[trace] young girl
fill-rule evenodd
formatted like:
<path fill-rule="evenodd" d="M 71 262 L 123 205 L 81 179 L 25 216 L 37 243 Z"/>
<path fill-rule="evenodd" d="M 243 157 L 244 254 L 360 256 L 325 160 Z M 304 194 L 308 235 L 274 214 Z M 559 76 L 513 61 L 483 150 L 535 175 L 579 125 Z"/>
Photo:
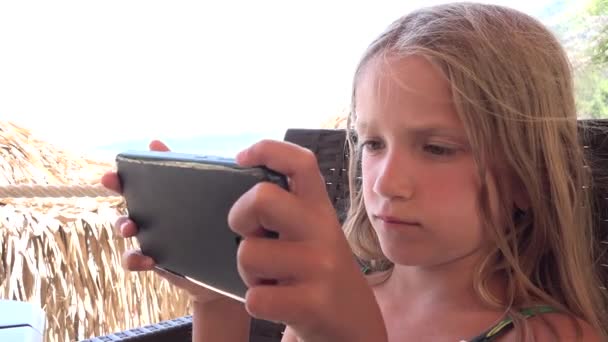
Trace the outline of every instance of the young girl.
<path fill-rule="evenodd" d="M 289 193 L 270 183 L 255 186 L 235 203 L 228 218 L 231 229 L 247 238 L 238 247 L 239 272 L 249 287 L 245 306 L 181 281 L 194 297 L 195 341 L 246 341 L 249 315 L 287 324 L 283 341 L 605 341 L 607 301 L 594 266 L 591 202 L 583 188 L 591 182 L 579 141 L 571 77 L 567 57 L 554 36 L 536 20 L 513 9 L 465 2 L 420 9 L 396 21 L 367 49 L 355 74 L 349 127 L 351 207 L 342 231 L 327 195 L 313 155 L 303 148 L 283 142 L 263 141 L 238 154 L 237 161 L 243 165 L 265 165 L 290 177 Z M 125 257 L 126 268 L 134 270 L 150 269 L 154 261 L 133 251 Z M 117 222 L 123 236 L 133 236 L 137 227 L 125 217 Z M 259 226 L 280 232 L 279 240 L 258 238 Z M 105 175 L 103 184 L 120 192 L 115 173 Z M 366 264 L 365 277 L 352 257 L 353 251 Z M 153 149 L 167 149 L 155 141 Z"/>

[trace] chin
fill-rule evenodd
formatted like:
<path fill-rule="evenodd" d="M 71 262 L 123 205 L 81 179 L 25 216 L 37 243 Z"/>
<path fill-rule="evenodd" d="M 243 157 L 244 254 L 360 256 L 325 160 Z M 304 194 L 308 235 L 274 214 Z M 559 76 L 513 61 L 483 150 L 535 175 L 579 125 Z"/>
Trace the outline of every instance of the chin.
<path fill-rule="evenodd" d="M 386 258 L 391 262 L 396 265 L 407 266 L 431 266 L 437 262 L 429 255 L 420 250 L 415 250 L 418 248 L 407 249 L 407 247 L 399 246 L 401 247 L 393 246 L 385 246 L 381 244 L 382 251 Z"/>

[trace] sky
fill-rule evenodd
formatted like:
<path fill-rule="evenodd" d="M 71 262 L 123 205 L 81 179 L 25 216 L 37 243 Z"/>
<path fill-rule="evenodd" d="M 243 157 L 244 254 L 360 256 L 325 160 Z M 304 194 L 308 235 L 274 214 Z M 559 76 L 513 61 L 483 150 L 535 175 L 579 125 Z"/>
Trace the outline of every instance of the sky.
<path fill-rule="evenodd" d="M 359 58 L 366 46 L 393 20 L 417 7 L 446 1 L 341 0 L 277 1 L 159 1 L 155 0 L 53 1 L 23 1 L 0 1 L 0 120 L 8 120 L 29 129 L 37 136 L 59 146 L 85 152 L 98 146 L 126 140 L 282 131 L 296 127 L 317 127 L 330 117 L 344 113 L 348 105 L 352 75 Z M 487 1 L 509 6 L 534 15 L 553 1 L 549 0 Z"/>

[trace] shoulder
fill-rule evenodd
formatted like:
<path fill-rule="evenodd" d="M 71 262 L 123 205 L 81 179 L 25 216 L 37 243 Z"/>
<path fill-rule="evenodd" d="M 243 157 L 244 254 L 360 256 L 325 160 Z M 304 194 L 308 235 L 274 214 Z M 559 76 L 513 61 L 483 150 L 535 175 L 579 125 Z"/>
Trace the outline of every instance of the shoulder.
<path fill-rule="evenodd" d="M 547 313 L 529 318 L 525 322 L 533 334 L 536 342 L 555 341 L 570 341 L 593 342 L 600 342 L 600 335 L 589 323 L 566 314 L 556 313 Z M 513 342 L 518 341 L 516 330 L 511 330 L 499 341 L 504 342 Z"/>

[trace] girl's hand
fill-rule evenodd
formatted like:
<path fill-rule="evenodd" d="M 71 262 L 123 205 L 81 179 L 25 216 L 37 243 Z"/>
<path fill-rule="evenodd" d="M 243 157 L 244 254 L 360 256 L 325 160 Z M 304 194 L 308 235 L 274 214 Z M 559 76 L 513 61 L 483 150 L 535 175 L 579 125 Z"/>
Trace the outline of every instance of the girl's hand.
<path fill-rule="evenodd" d="M 187 291 L 195 302 L 203 304 L 212 302 L 221 299 L 237 303 L 236 301 L 200 286 L 184 278 L 177 276 L 165 271 L 155 268 L 155 263 L 153 259 L 144 255 L 138 250 L 129 250 L 123 254 L 122 263 L 124 268 L 130 271 L 148 271 L 152 270 L 167 280 L 172 284 Z M 137 227 L 135 223 L 127 217 L 124 216 L 117 219 L 115 226 L 116 233 L 124 238 L 129 238 L 137 235 Z M 107 172 L 101 179 L 102 184 L 107 188 L 116 192 L 122 193 L 119 179 L 116 172 Z M 159 141 L 154 141 L 150 143 L 150 149 L 154 151 L 169 151 L 168 147 Z"/>
<path fill-rule="evenodd" d="M 244 166 L 264 165 L 287 176 L 290 184 L 289 192 L 272 183 L 259 183 L 235 202 L 228 216 L 229 224 L 234 231 L 244 237 L 238 249 L 238 267 L 240 275 L 249 288 L 246 295 L 246 308 L 252 316 L 267 320 L 284 322 L 301 339 L 307 341 L 386 341 L 387 337 L 381 313 L 371 289 L 358 266 L 342 231 L 334 209 L 328 197 L 314 154 L 308 150 L 293 144 L 275 141 L 261 141 L 237 155 L 237 162 Z M 261 238 L 261 227 L 278 232 L 279 239 Z"/>

